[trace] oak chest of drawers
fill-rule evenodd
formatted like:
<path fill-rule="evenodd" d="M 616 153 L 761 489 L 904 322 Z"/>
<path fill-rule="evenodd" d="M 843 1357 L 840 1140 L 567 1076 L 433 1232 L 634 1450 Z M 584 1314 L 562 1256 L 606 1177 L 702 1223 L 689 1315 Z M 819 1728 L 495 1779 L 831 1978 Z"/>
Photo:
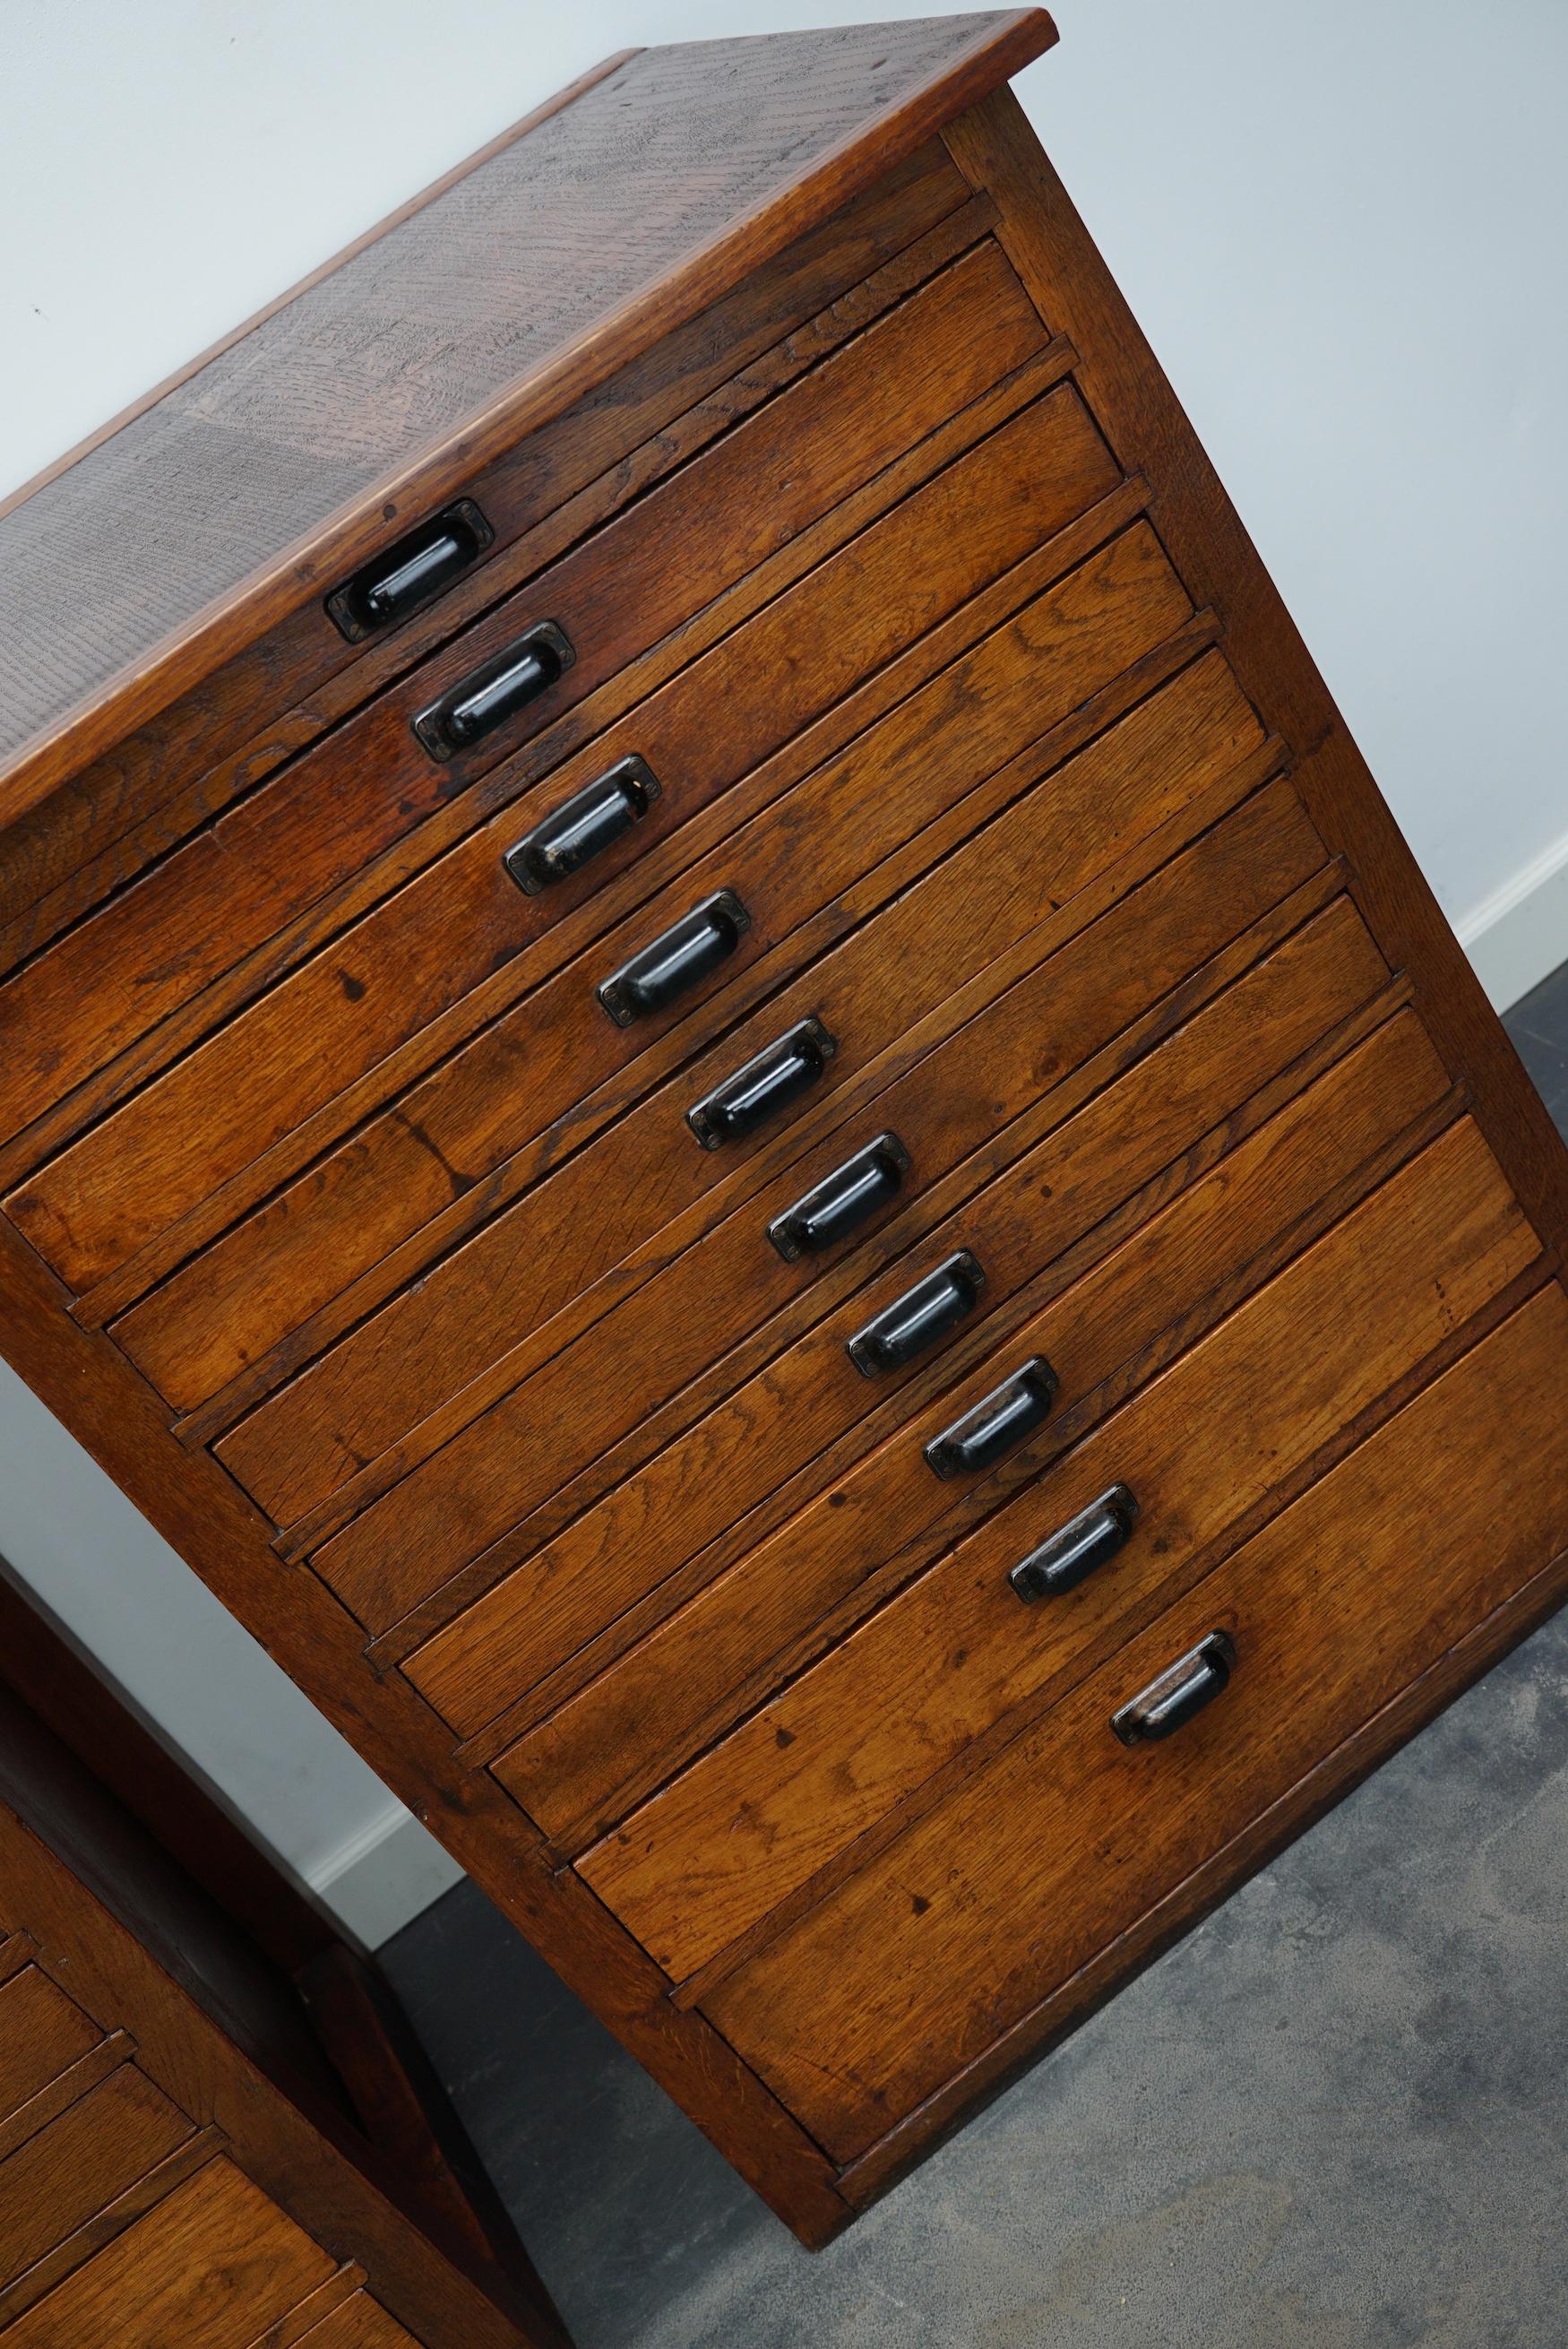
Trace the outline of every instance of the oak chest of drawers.
<path fill-rule="evenodd" d="M 1053 35 L 1030 11 L 636 53 L 604 67 L 15 504 L 0 524 L 6 659 L 0 1148 L 9 1357 L 183 1553 L 807 2241 L 823 2240 L 953 2118 L 1149 1958 L 1555 1604 L 1568 1578 L 1566 1160 L 1166 384 L 1004 85 Z"/>

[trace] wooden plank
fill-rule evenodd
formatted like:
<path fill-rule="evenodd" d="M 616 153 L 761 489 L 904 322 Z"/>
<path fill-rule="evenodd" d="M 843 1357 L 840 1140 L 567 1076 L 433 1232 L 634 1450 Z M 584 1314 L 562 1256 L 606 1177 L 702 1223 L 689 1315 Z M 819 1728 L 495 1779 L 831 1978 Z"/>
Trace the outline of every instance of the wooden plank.
<path fill-rule="evenodd" d="M 1387 1152 L 1440 1089 L 1440 1072 L 1405 1031 L 1370 1058 L 1386 1068 L 1394 1092 L 1387 1123 L 1377 1093 L 1357 1098 L 1360 1061 L 1346 1080 L 1332 1072 L 1077 1280 L 1019 1325 L 987 1362 L 934 1401 L 721 1576 L 610 1671 L 525 1739 L 497 1772 L 553 1836 L 575 1847 L 644 1794 L 975 1524 L 1260 1284 L 1374 1179 Z M 1062 1380 L 1051 1419 L 1038 1436 L 983 1479 L 944 1486 L 926 1467 L 920 1448 L 1037 1352 L 1054 1364 Z M 1337 1108 L 1346 1123 L 1320 1155 L 1312 1094 Z"/>
<path fill-rule="evenodd" d="M 1538 1244 L 1470 1120 L 1430 1147 L 1030 1488 L 579 1863 L 589 1881 L 677 1979 L 704 1965 L 1012 1705 L 1066 1673 L 1091 1636 L 1130 1603 L 1169 1579 L 1264 1493 L 1527 1268 Z M 1118 1482 L 1133 1491 L 1140 1512 L 1125 1553 L 1069 1599 L 1046 1603 L 1025 1623 L 1008 1568 Z M 1299 1104 L 1302 1119 L 1336 1135 L 1351 1126 L 1328 1078 Z M 1362 1048 L 1356 1084 L 1381 1107 L 1385 1074 L 1375 1044 Z M 1440 1089 L 1441 1070 L 1412 1023 L 1405 1033 Z M 1248 1172 L 1238 1165 L 1232 1179 L 1243 1197 Z"/>
<path fill-rule="evenodd" d="M 945 1220 L 902 1216 L 854 1276 L 809 1289 L 818 1317 L 789 1352 L 782 1350 L 633 1477 L 625 1479 L 403 1665 L 415 1685 L 466 1735 L 634 1603 L 865 1415 L 872 1399 L 841 1352 L 846 1339 L 905 1276 L 879 1271 L 915 1237 L 932 1262 L 973 1240 L 986 1271 L 976 1336 L 964 1333 L 967 1356 L 986 1346 L 990 1317 L 1040 1268 L 1049 1268 L 1157 1177 L 1176 1185 L 1202 1138 L 1219 1130 L 1213 1155 L 1231 1146 L 1228 1127 L 1253 1091 L 1377 989 L 1387 974 L 1362 927 L 1344 904 L 1328 911 L 1073 1116 L 1034 1140 L 1020 1134 L 1016 1157 L 988 1190 L 981 1188 L 994 1153 L 975 1153 L 969 1183 L 942 1200 Z M 919 1362 L 890 1386 L 909 1390 L 915 1408 L 952 1377 Z M 993 1240 L 1006 1199 L 1018 1201 L 1019 1226 Z M 769 1202 L 738 1220 L 754 1247 Z M 985 1248 L 968 1217 L 986 1218 Z"/>
<path fill-rule="evenodd" d="M 1000 1760 L 715 1993 L 708 2009 L 841 2159 L 852 2157 L 1263 1812 L 1568 1545 L 1568 1423 L 1558 1402 L 1568 1350 L 1568 1303 L 1554 1287 L 1520 1312 L 1010 1747 Z M 1214 1627 L 1233 1633 L 1240 1661 L 1226 1695 L 1166 1744 L 1123 1748 L 1107 1732 L 1111 1712 Z"/>

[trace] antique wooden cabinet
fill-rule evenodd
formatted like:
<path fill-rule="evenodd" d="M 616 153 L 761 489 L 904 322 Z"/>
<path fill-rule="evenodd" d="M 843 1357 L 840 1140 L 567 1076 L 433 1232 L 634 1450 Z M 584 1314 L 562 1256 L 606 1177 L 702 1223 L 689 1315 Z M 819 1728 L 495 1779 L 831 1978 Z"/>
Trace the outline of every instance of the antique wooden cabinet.
<path fill-rule="evenodd" d="M 37 485 L 0 521 L 5 652 L 0 1099 L 7 1351 L 21 1373 L 806 2240 L 822 2240 L 958 2114 L 1201 1913 L 1555 1603 L 1568 1577 L 1567 1161 L 1148 348 L 1004 85 L 1053 35 L 1030 10 L 634 53 L 605 66 Z"/>
<path fill-rule="evenodd" d="M 355 1950 L 0 1572 L 0 2341 L 19 2349 L 570 2349 L 565 2333 L 375 1962 Z"/>

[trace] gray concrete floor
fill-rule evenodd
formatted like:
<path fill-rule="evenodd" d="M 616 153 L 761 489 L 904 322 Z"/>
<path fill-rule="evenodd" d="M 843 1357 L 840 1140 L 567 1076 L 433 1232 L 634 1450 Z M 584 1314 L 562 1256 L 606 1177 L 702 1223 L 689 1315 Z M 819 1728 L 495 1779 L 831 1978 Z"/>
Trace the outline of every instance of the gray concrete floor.
<path fill-rule="evenodd" d="M 822 2254 L 807 2255 L 471 1886 L 458 1887 L 382 1954 L 583 2349 L 1568 2349 L 1568 1612 L 1537 1633 L 1365 1785 Z M 1511 1013 L 1508 1025 L 1559 1123 L 1568 1131 L 1568 967 Z"/>

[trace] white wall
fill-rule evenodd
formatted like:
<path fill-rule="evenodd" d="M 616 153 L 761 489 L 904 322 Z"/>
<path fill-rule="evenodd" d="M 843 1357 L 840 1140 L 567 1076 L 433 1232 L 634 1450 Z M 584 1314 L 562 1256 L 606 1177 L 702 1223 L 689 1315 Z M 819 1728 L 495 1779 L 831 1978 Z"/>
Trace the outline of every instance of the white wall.
<path fill-rule="evenodd" d="M 1558 0 L 1497 0 L 1484 12 L 1451 0 L 1060 0 L 1061 47 L 1024 76 L 1019 91 L 1182 394 L 1436 887 L 1501 1002 L 1568 957 L 1568 818 L 1554 709 L 1567 623 L 1568 479 L 1558 436 L 1568 397 L 1563 270 L 1568 242 L 1568 12 Z M 919 12 L 863 0 L 680 0 L 639 7 L 587 0 L 567 12 L 497 0 L 6 0 L 6 136 L 0 147 L 0 492 L 15 484 L 603 54 L 640 42 Z M 452 1879 L 449 1864 L 27 1394 L 9 1378 L 0 1388 L 0 1547 L 295 1863 L 374 1938 Z"/>

